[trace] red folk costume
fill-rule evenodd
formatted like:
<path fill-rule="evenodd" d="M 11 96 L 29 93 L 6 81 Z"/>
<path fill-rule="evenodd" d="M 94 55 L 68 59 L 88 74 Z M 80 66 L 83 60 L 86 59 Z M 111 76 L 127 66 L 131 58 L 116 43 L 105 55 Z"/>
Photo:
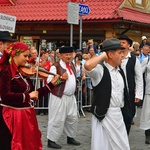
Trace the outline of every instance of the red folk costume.
<path fill-rule="evenodd" d="M 34 90 L 31 80 L 24 77 L 18 72 L 18 68 L 12 58 L 11 55 L 13 56 L 18 54 L 29 49 L 28 48 L 24 43 L 18 42 L 14 44 L 11 44 L 7 51 L 5 50 L 1 60 L 0 61 L 0 93 L 2 101 L 1 100 L 2 103 L 0 107 L 0 150 L 42 150 L 41 133 L 38 127 L 38 125 L 34 108 L 30 103 L 30 98 L 29 93 Z M 45 86 L 36 90 L 39 92 L 39 97 L 41 97 L 45 95 L 51 91 L 49 90 L 55 86 L 51 83 L 50 83 Z M 6 62 L 10 62 L 7 65 Z"/>

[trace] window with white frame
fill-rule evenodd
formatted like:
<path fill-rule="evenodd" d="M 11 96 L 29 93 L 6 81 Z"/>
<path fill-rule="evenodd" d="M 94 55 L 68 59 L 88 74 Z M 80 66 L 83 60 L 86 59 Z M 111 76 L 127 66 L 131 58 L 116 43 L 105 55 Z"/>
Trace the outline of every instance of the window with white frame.
<path fill-rule="evenodd" d="M 136 0 L 136 4 L 138 4 L 142 5 L 142 1 L 144 0 Z"/>
<path fill-rule="evenodd" d="M 135 6 L 138 7 L 139 7 L 142 8 L 140 7 L 144 8 L 146 4 L 146 1 L 148 0 L 135 0 L 134 3 L 135 1 Z"/>

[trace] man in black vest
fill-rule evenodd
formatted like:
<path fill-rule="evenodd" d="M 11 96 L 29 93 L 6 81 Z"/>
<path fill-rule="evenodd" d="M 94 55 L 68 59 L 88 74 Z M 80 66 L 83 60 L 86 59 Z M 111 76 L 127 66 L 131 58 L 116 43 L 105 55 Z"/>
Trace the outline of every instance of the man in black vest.
<path fill-rule="evenodd" d="M 87 75 L 92 78 L 92 82 L 94 89 L 94 98 L 91 109 L 92 114 L 92 129 L 91 150 L 100 150 L 121 149 L 128 150 L 130 149 L 129 144 L 128 138 L 125 126 L 123 119 L 122 113 L 126 113 L 126 117 L 129 113 L 130 115 L 129 108 L 128 93 L 127 91 L 125 79 L 123 72 L 119 66 L 121 63 L 124 56 L 124 47 L 122 47 L 119 40 L 115 38 L 111 38 L 104 41 L 101 49 L 102 53 L 98 56 L 95 56 L 85 62 L 84 66 L 86 70 Z M 124 101 L 124 97 L 125 99 L 127 101 Z"/>
<path fill-rule="evenodd" d="M 6 49 L 11 43 L 17 41 L 11 38 L 13 37 L 11 37 L 9 32 L 7 31 L 0 31 L 0 59 L 2 57 L 4 49 Z"/>
<path fill-rule="evenodd" d="M 141 65 L 139 61 L 135 56 L 131 54 L 129 49 L 132 45 L 132 41 L 128 36 L 124 35 L 120 35 L 119 39 L 122 46 L 126 48 L 124 52 L 124 59 L 122 61 L 121 66 L 123 70 L 126 77 L 126 81 L 129 93 L 130 100 L 132 111 L 132 120 L 127 120 L 124 118 L 125 123 L 126 125 L 127 133 L 129 134 L 131 126 L 131 124 L 136 112 L 136 105 L 141 99 L 142 101 L 143 95 L 143 79 L 142 74 Z"/>

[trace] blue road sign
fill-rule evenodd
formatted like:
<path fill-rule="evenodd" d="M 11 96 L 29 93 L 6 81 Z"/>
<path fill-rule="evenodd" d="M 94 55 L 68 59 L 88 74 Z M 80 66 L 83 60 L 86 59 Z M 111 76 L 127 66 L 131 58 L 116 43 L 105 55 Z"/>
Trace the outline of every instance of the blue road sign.
<path fill-rule="evenodd" d="M 80 9 L 79 7 L 79 15 L 88 15 L 90 13 L 90 9 L 88 5 L 80 4 L 79 5 Z"/>

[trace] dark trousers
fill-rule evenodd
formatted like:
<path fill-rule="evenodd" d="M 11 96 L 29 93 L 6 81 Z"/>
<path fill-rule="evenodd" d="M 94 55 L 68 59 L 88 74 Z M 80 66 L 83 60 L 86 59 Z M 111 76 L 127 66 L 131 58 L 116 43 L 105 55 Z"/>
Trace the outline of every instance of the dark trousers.
<path fill-rule="evenodd" d="M 131 124 L 135 115 L 136 111 L 136 106 L 134 101 L 135 99 L 135 95 L 134 94 L 130 94 L 130 98 L 131 112 L 130 117 L 129 115 L 124 113 L 123 116 L 124 121 L 126 128 L 128 136 L 129 135 L 131 127 Z"/>
<path fill-rule="evenodd" d="M 39 107 L 48 107 L 48 100 L 49 94 L 48 94 L 44 96 L 40 98 L 39 99 Z M 46 115 L 48 114 L 48 109 L 40 109 L 38 110 L 38 114 L 44 113 L 42 114 Z M 40 82 L 40 87 L 43 87 L 43 81 Z"/>

